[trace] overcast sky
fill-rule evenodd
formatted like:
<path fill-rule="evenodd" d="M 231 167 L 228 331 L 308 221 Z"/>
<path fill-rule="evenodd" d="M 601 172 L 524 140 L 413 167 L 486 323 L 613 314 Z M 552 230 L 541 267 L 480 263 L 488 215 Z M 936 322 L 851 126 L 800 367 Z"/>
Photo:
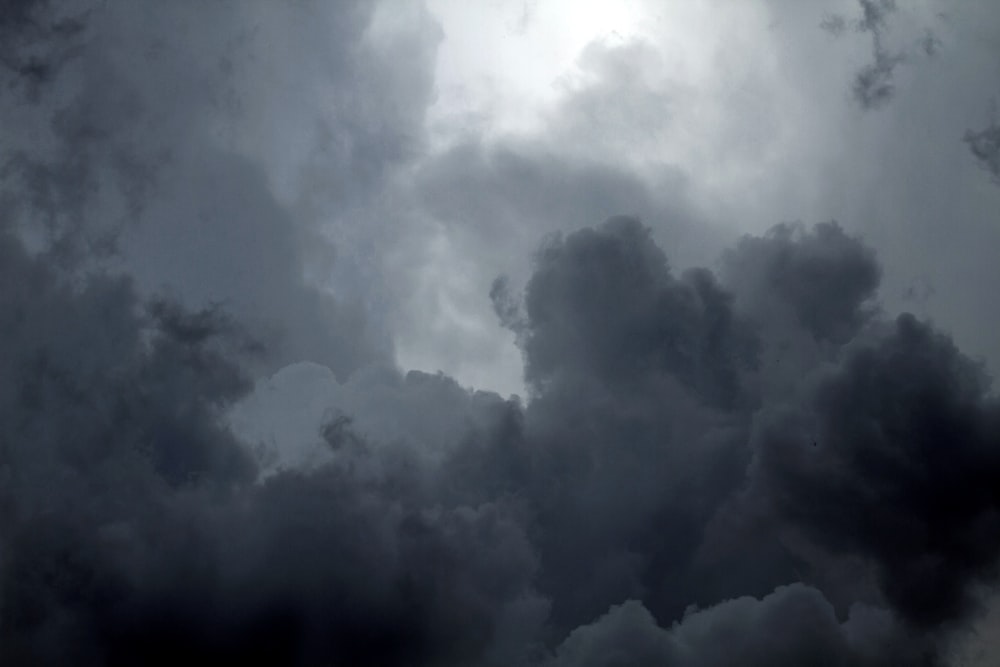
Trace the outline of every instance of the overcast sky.
<path fill-rule="evenodd" d="M 365 0 L 237 1 L 15 0 L 0 4 L 0 582 L 0 658 L 15 664 L 334 664 L 562 667 L 775 665 L 990 666 L 1000 659 L 1000 401 L 991 380 L 1000 367 L 1000 7 L 992 0 Z"/>

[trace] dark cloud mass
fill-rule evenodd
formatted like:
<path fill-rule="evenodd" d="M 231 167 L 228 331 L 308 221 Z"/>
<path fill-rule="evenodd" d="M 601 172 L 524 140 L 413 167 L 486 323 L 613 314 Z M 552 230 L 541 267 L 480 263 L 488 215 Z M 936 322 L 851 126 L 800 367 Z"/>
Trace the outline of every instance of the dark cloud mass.
<path fill-rule="evenodd" d="M 857 239 L 849 236 L 834 222 L 817 224 L 813 230 L 807 231 L 800 225 L 781 224 L 771 229 L 765 236 L 744 238 L 736 247 L 725 255 L 725 267 L 733 289 L 747 309 L 759 313 L 767 312 L 771 321 L 791 321 L 792 325 L 805 330 L 816 340 L 843 343 L 853 338 L 873 314 L 874 306 L 871 300 L 879 284 L 881 271 L 872 250 Z"/>
<path fill-rule="evenodd" d="M 939 325 L 914 315 L 890 313 L 878 292 L 884 275 L 874 248 L 840 223 L 784 224 L 740 238 L 713 268 L 686 268 L 681 249 L 701 238 L 679 174 L 673 210 L 625 166 L 550 153 L 543 147 L 463 139 L 433 154 L 423 135 L 441 29 L 417 3 L 403 29 L 376 4 L 223 2 L 210 5 L 0 1 L 1 119 L 24 132 L 0 140 L 0 663 L 7 665 L 153 665 L 202 664 L 555 667 L 947 666 L 981 614 L 1000 573 L 1000 403 L 984 364 L 964 354 Z M 376 279 L 413 273 L 412 256 L 375 257 L 391 235 L 412 239 L 424 228 L 403 226 L 424 214 L 469 248 L 504 246 L 510 236 L 541 235 L 528 275 L 497 279 L 483 296 L 521 353 L 527 398 L 469 389 L 442 373 L 405 372 L 392 362 L 397 288 Z M 894 2 L 871 0 L 853 26 L 875 38 L 875 63 L 855 93 L 866 108 L 891 98 L 895 61 L 879 41 L 897 10 Z M 570 136 L 597 111 L 618 123 L 615 85 L 567 102 Z M 972 153 L 996 176 L 996 133 L 993 127 L 965 135 Z M 677 215 L 664 235 L 622 209 Z M 825 29 L 843 34 L 847 21 L 830 13 Z M 623 72 L 640 49 L 613 53 Z"/>
<path fill-rule="evenodd" d="M 995 577 L 997 520 L 996 480 L 1000 442 L 1000 404 L 987 393 L 988 384 L 981 369 L 960 354 L 948 339 L 909 315 L 902 315 L 879 334 L 877 342 L 849 348 L 839 366 L 823 374 L 805 405 L 759 414 L 752 442 L 751 487 L 765 499 L 768 513 L 802 531 L 807 539 L 835 552 L 857 555 L 873 568 L 882 593 L 903 617 L 920 626 L 932 626 L 961 617 L 975 602 L 975 583 Z"/>

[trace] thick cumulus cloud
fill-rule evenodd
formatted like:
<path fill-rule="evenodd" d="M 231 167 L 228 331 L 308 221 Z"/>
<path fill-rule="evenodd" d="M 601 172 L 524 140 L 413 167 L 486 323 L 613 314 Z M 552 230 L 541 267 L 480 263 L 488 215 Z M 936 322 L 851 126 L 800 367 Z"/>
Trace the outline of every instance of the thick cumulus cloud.
<path fill-rule="evenodd" d="M 919 625 L 933 625 L 960 617 L 976 604 L 975 585 L 995 577 L 998 510 L 995 490 L 1000 442 L 1000 407 L 988 393 L 983 371 L 957 351 L 948 339 L 908 315 L 903 315 L 873 342 L 847 350 L 839 366 L 822 374 L 804 405 L 759 415 L 753 439 L 752 485 L 773 514 L 822 548 L 858 557 L 872 568 L 882 594 L 907 619 Z"/>
<path fill-rule="evenodd" d="M 186 312 L 176 304 L 160 301 L 142 307 L 127 280 L 96 276 L 73 285 L 5 235 L 3 247 L 4 311 L 3 435 L 0 466 L 3 476 L 0 620 L 5 658 L 16 664 L 173 664 L 175 660 L 250 659 L 276 664 L 443 664 L 465 664 L 491 648 L 506 661 L 529 643 L 522 636 L 544 617 L 546 602 L 533 593 L 530 580 L 537 563 L 515 506 L 497 500 L 473 505 L 441 505 L 427 489 L 433 476 L 404 450 L 376 459 L 342 428 L 327 428 L 324 437 L 341 458 L 311 473 L 283 472 L 255 484 L 257 467 L 249 451 L 226 429 L 223 410 L 252 387 L 237 360 L 258 349 L 216 311 Z"/>
<path fill-rule="evenodd" d="M 769 322 L 784 322 L 786 327 L 804 329 L 814 340 L 842 343 L 854 337 L 871 315 L 871 300 L 882 276 L 873 251 L 856 238 L 850 237 L 835 223 L 824 223 L 807 232 L 799 226 L 778 225 L 762 237 L 747 237 L 726 255 L 726 270 L 741 306 L 759 317 L 766 313 Z"/>
<path fill-rule="evenodd" d="M 83 647 L 96 641 L 93 615 L 128 577 L 128 557 L 146 555 L 134 564 L 142 569 L 179 546 L 168 532 L 173 512 L 166 492 L 191 487 L 204 478 L 206 493 L 225 493 L 230 485 L 253 478 L 253 460 L 219 422 L 220 412 L 251 385 L 229 353 L 233 345 L 219 345 L 227 329 L 213 313 L 188 314 L 167 303 L 154 304 L 143 313 L 127 280 L 97 277 L 75 286 L 26 254 L 18 241 L 3 236 L 3 346 L 8 352 L 4 361 L 2 468 L 3 472 L 2 627 L 4 649 L 15 663 L 66 661 L 70 643 Z"/>
<path fill-rule="evenodd" d="M 974 587 L 993 581 L 997 417 L 981 373 L 941 335 L 907 316 L 892 325 L 863 309 L 879 273 L 865 247 L 830 224 L 793 236 L 785 227 L 736 248 L 728 280 L 743 275 L 752 295 L 768 279 L 799 333 L 831 348 L 800 368 L 808 391 L 776 396 L 754 393 L 769 366 L 759 358 L 771 311 L 731 292 L 706 269 L 674 275 L 646 228 L 631 218 L 618 218 L 542 244 L 522 301 L 508 293 L 505 313 L 519 335 L 534 396 L 528 405 L 464 391 L 447 378 L 382 371 L 343 383 L 329 376 L 329 409 L 312 438 L 329 450 L 324 458 L 285 461 L 264 471 L 251 445 L 230 433 L 227 408 L 252 388 L 242 368 L 261 347 L 218 310 L 191 312 L 170 301 L 140 302 L 129 282 L 102 274 L 73 278 L 5 236 L 5 349 L 12 350 L 4 376 L 2 627 L 5 650 L 17 661 L 47 665 L 254 659 L 274 664 L 818 664 L 847 665 L 938 664 L 950 630 L 972 612 Z M 796 310 L 810 300 L 803 290 L 825 294 L 832 311 L 820 327 Z M 835 576 L 839 559 L 873 573 L 868 588 Z M 263 384 L 253 393 L 260 412 L 276 385 Z"/>
<path fill-rule="evenodd" d="M 858 605 L 844 622 L 839 621 L 832 606 L 818 590 L 801 584 L 780 587 L 762 599 L 743 597 L 727 601 L 706 610 L 689 609 L 670 629 L 660 627 L 641 603 L 633 600 L 615 606 L 593 623 L 574 630 L 560 646 L 550 664 L 554 667 L 609 667 L 618 665 L 700 667 L 788 665 L 871 666 L 896 664 L 933 665 L 932 659 L 921 646 L 911 643 L 883 611 Z"/>
<path fill-rule="evenodd" d="M 567 124 L 551 143 L 466 137 L 409 171 L 420 152 L 438 29 L 418 4 L 402 25 L 381 5 L 219 3 L 196 11 L 189 5 L 52 2 L 8 2 L 0 22 L 4 122 L 26 131 L 5 137 L 0 247 L 0 662 L 68 664 L 514 665 L 559 667 L 629 665 L 943 665 L 995 585 L 1000 547 L 1000 408 L 984 369 L 929 323 L 907 314 L 892 318 L 879 296 L 883 272 L 871 247 L 838 224 L 782 225 L 738 241 L 714 270 L 688 267 L 706 245 L 680 168 L 640 175 L 596 150 L 556 151 L 595 123 L 620 130 L 632 114 L 677 102 L 638 75 L 660 65 L 650 45 L 590 48 L 583 63 L 597 79 L 561 100 Z M 420 278 L 403 245 L 431 229 L 479 258 L 488 247 L 512 254 L 544 232 L 527 274 L 489 283 L 507 260 L 472 267 L 483 310 L 491 304 L 521 353 L 527 400 L 468 390 L 447 375 L 400 370 L 390 360 L 390 329 L 405 317 L 372 311 L 413 286 L 380 286 L 378 277 Z M 871 1 L 854 25 L 884 55 L 894 4 Z M 894 63 L 862 91 L 872 103 L 893 92 Z M 990 170 L 990 134 L 969 134 L 966 142 Z M 655 229 L 619 214 L 623 210 L 670 221 Z M 659 114 L 641 114 L 648 132 L 664 126 Z M 336 233 L 335 253 L 321 231 Z"/>
<path fill-rule="evenodd" d="M 542 234 L 575 231 L 581 218 L 598 221 L 623 212 L 657 222 L 656 238 L 670 242 L 690 263 L 707 263 L 723 242 L 706 226 L 698 224 L 683 187 L 683 175 L 665 167 L 651 183 L 614 159 L 579 158 L 566 154 L 563 147 L 581 143 L 569 138 L 549 146 L 547 137 L 529 141 L 508 137 L 493 141 L 472 138 L 460 142 L 423 163 L 417 173 L 412 208 L 401 215 L 419 218 L 416 231 L 389 243 L 399 260 L 389 267 L 412 305 L 402 312 L 399 327 L 407 327 L 437 367 L 457 373 L 467 359 L 481 359 L 497 376 L 518 365 L 508 336 L 475 328 L 473 337 L 458 338 L 454 332 L 466 331 L 468 319 L 492 318 L 488 301 L 481 300 L 497 274 L 508 274 L 519 287 L 530 270 L 529 258 Z M 523 390 L 520 376 L 503 379 L 503 387 L 520 394 Z M 427 263 L 435 267 L 444 262 L 453 268 L 448 273 L 426 270 Z M 488 378 L 467 380 L 478 386 L 490 386 Z M 469 338 L 479 347 L 470 347 Z"/>
<path fill-rule="evenodd" d="M 527 329 L 522 341 L 528 382 L 543 394 L 554 384 L 575 385 L 581 373 L 610 388 L 627 387 L 649 375 L 674 376 L 709 403 L 728 405 L 736 401 L 739 393 L 738 367 L 753 364 L 753 340 L 734 320 L 729 296 L 717 283 L 711 272 L 691 269 L 678 279 L 671 275 L 665 256 L 651 241 L 648 229 L 632 218 L 614 218 L 598 230 L 583 230 L 542 247 L 524 297 Z M 607 317 L 613 309 L 617 317 Z"/>

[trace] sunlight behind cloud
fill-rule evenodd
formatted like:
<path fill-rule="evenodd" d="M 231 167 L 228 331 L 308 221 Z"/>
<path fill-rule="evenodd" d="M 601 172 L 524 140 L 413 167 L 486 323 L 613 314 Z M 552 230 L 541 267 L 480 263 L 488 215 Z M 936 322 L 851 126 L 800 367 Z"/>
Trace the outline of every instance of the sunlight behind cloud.
<path fill-rule="evenodd" d="M 510 2 L 470 3 L 459 0 L 432 0 L 427 4 L 441 23 L 445 34 L 440 50 L 436 75 L 438 99 L 430 110 L 430 123 L 441 140 L 456 130 L 455 121 L 459 121 L 458 131 L 479 131 L 485 129 L 504 132 L 532 129 L 537 121 L 539 112 L 554 99 L 558 91 L 554 85 L 557 79 L 571 69 L 577 57 L 588 43 L 601 39 L 625 41 L 640 33 L 645 17 L 644 4 L 633 0 L 620 1 L 600 0 L 581 2 L 562 0 L 550 2 Z"/>

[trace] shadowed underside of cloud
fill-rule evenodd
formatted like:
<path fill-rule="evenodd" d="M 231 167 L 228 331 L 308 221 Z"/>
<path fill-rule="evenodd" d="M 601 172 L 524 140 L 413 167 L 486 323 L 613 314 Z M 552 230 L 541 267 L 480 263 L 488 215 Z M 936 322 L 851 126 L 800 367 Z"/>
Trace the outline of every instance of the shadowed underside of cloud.
<path fill-rule="evenodd" d="M 379 442 L 340 417 L 318 433 L 329 457 L 257 480 L 250 450 L 227 430 L 221 412 L 250 389 L 240 361 L 256 347 L 218 311 L 190 312 L 163 300 L 143 307 L 128 282 L 99 275 L 70 281 L 8 235 L 4 242 L 4 412 L 0 622 L 5 650 L 22 662 L 116 664 L 253 659 L 282 664 L 733 664 L 934 664 L 944 630 L 971 614 L 974 586 L 993 581 L 999 417 L 982 375 L 941 335 L 907 316 L 889 325 L 863 309 L 879 273 L 869 251 L 831 224 L 794 236 L 786 227 L 742 243 L 730 258 L 727 281 L 746 276 L 735 298 L 706 270 L 673 277 L 663 254 L 636 220 L 619 218 L 542 244 L 517 322 L 534 397 L 527 406 L 408 378 L 405 390 L 373 391 L 391 376 L 345 384 L 343 392 L 369 392 L 368 424 L 384 409 L 401 421 L 397 439 Z M 807 389 L 780 399 L 752 395 L 769 366 L 754 355 L 773 333 L 750 297 L 763 280 L 790 316 L 782 326 L 832 348 L 800 371 Z M 470 417 L 453 425 L 450 445 L 434 452 L 407 443 L 406 428 L 449 406 Z M 869 589 L 844 589 L 825 571 L 840 558 L 858 558 L 875 573 Z M 741 511 L 759 528 L 720 541 L 719 526 L 739 524 Z M 818 318 L 814 294 L 824 294 L 832 310 Z M 808 572 L 814 585 L 793 584 Z"/>
<path fill-rule="evenodd" d="M 554 667 L 608 667 L 622 665 L 646 666 L 673 665 L 680 667 L 765 666 L 780 665 L 853 666 L 890 664 L 929 665 L 934 661 L 919 645 L 911 644 L 885 611 L 858 605 L 842 623 L 820 591 L 801 584 L 780 587 L 762 599 L 743 597 L 727 601 L 706 610 L 691 609 L 670 628 L 661 628 L 641 603 L 633 600 L 611 608 L 608 613 L 593 623 L 574 630 L 560 646 L 550 664 Z"/>
<path fill-rule="evenodd" d="M 933 626 L 961 617 L 976 605 L 975 583 L 994 579 L 996 568 L 1000 514 L 995 480 L 1000 472 L 1000 404 L 990 395 L 981 370 L 957 351 L 948 339 L 906 314 L 890 326 L 877 343 L 848 350 L 840 366 L 823 375 L 809 400 L 792 410 L 761 414 L 752 440 L 756 458 L 751 466 L 751 486 L 767 505 L 766 511 L 804 534 L 806 539 L 836 553 L 856 555 L 873 567 L 883 595 L 906 619 L 920 626 Z"/>
<path fill-rule="evenodd" d="M 188 313 L 174 303 L 156 302 L 143 309 L 127 281 L 97 276 L 73 286 L 5 235 L 2 246 L 4 361 L 0 450 L 2 546 L 0 550 L 0 630 L 5 656 L 17 664 L 172 664 L 177 660 L 249 659 L 278 664 L 421 664 L 445 659 L 462 665 L 487 647 L 499 614 L 545 609 L 543 600 L 533 601 L 530 584 L 535 557 L 514 514 L 500 502 L 443 508 L 427 499 L 420 464 L 399 450 L 381 460 L 355 448 L 341 460 L 310 473 L 280 473 L 258 485 L 250 452 L 227 431 L 221 412 L 251 387 L 235 356 L 249 346 L 227 319 L 214 312 Z M 333 431 L 326 431 L 330 448 L 342 449 Z"/>

